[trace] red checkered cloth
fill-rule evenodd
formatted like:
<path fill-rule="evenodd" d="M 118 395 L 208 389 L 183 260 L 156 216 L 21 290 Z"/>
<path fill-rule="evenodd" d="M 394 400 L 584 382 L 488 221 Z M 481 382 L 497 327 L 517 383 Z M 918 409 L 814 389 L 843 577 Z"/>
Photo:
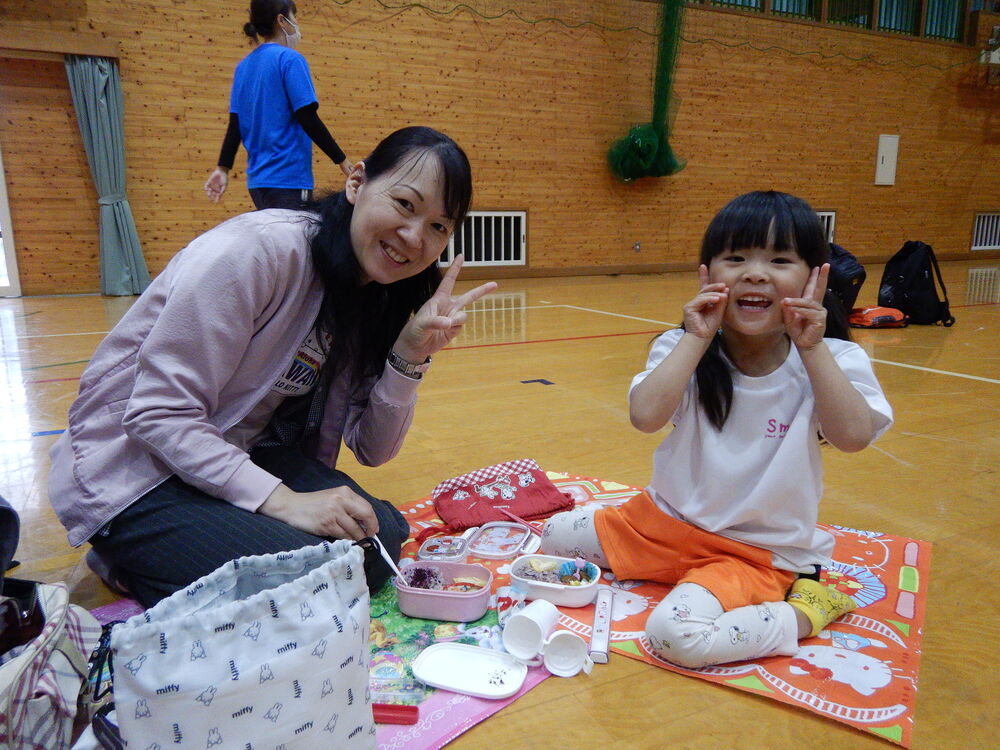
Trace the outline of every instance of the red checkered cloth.
<path fill-rule="evenodd" d="M 539 520 L 574 507 L 573 498 L 560 492 L 533 459 L 521 459 L 483 468 L 442 482 L 431 493 L 436 511 L 445 524 L 425 529 L 416 537 L 419 542 L 433 535 L 459 533 L 468 528 L 493 521 L 510 521 L 509 517 L 497 509 L 502 508 L 524 520 Z"/>

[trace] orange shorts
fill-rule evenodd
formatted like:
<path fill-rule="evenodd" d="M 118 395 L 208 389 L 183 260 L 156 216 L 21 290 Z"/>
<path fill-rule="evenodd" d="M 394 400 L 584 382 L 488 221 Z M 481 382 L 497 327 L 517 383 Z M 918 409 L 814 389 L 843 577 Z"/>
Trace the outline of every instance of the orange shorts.
<path fill-rule="evenodd" d="M 594 515 L 598 538 L 616 577 L 620 579 L 647 580 L 670 584 L 685 582 L 697 583 L 710 591 L 727 611 L 741 606 L 784 600 L 786 592 L 799 574 L 774 568 L 770 551 L 712 533 L 671 517 L 657 507 L 647 492 L 643 492 L 619 507 L 604 507 Z"/>

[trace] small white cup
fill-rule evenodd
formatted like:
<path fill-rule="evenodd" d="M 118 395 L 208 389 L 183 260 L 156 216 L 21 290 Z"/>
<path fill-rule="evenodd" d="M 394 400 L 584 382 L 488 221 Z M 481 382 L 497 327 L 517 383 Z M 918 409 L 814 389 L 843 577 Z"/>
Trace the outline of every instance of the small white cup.
<path fill-rule="evenodd" d="M 524 608 L 511 614 L 506 621 L 502 634 L 502 641 L 508 653 L 532 666 L 539 665 L 541 661 L 531 663 L 541 652 L 548 636 L 554 630 L 560 613 L 555 605 L 545 600 L 537 599 L 527 604 Z"/>
<path fill-rule="evenodd" d="M 582 670 L 589 675 L 594 664 L 590 657 L 588 644 L 578 634 L 563 630 L 552 633 L 546 641 L 542 651 L 544 665 L 548 671 L 554 675 L 564 677 L 572 677 Z"/>
<path fill-rule="evenodd" d="M 546 600 L 536 599 L 520 610 L 510 615 L 503 629 L 502 640 L 505 648 L 511 655 L 530 666 L 544 665 L 555 676 L 572 677 L 582 670 L 589 674 L 593 665 L 589 656 L 587 643 L 579 636 L 569 631 L 554 631 L 559 615 L 558 608 Z"/>

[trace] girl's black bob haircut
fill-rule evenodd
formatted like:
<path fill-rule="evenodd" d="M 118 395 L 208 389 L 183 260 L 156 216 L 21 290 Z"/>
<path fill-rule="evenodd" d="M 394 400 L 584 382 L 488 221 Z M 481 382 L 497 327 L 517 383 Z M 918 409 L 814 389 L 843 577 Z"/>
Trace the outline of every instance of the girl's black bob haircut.
<path fill-rule="evenodd" d="M 720 254 L 754 248 L 766 248 L 781 252 L 794 251 L 811 269 L 827 263 L 830 254 L 828 241 L 818 216 L 804 200 L 791 195 L 775 191 L 755 191 L 737 197 L 724 206 L 712 220 L 705 231 L 699 261 L 707 267 Z M 733 399 L 733 382 L 732 365 L 723 358 L 724 342 L 722 335 L 716 335 L 695 370 L 699 402 L 710 422 L 718 430 L 722 429 L 730 413 Z M 846 311 L 837 297 L 827 289 L 822 302 L 827 311 L 825 337 L 850 340 Z"/>
<path fill-rule="evenodd" d="M 803 200 L 791 195 L 775 191 L 755 191 L 737 197 L 720 210 L 706 229 L 701 248 L 700 262 L 708 266 L 712 259 L 725 252 L 750 248 L 767 248 L 779 251 L 794 251 L 810 267 L 817 267 L 829 261 L 829 245 L 817 213 Z"/>

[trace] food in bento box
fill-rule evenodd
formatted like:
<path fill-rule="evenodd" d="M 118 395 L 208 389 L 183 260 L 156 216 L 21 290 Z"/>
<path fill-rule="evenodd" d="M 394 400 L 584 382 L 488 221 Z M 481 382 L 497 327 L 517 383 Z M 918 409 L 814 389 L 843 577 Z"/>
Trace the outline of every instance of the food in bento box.
<path fill-rule="evenodd" d="M 486 580 L 473 576 L 465 576 L 463 577 L 455 577 L 451 584 L 445 585 L 445 590 L 452 591 L 458 591 L 463 592 L 474 591 L 483 588 L 486 584 Z"/>
<path fill-rule="evenodd" d="M 408 585 L 413 588 L 435 590 L 444 590 L 446 587 L 441 572 L 437 569 L 429 566 L 411 565 L 404 569 L 403 574 Z"/>
<path fill-rule="evenodd" d="M 527 560 L 513 571 L 516 575 L 528 580 L 549 583 L 553 583 L 574 586 L 586 585 L 596 580 L 599 574 L 597 567 L 578 558 L 574 561 L 561 563 L 551 560 L 534 557 Z"/>

